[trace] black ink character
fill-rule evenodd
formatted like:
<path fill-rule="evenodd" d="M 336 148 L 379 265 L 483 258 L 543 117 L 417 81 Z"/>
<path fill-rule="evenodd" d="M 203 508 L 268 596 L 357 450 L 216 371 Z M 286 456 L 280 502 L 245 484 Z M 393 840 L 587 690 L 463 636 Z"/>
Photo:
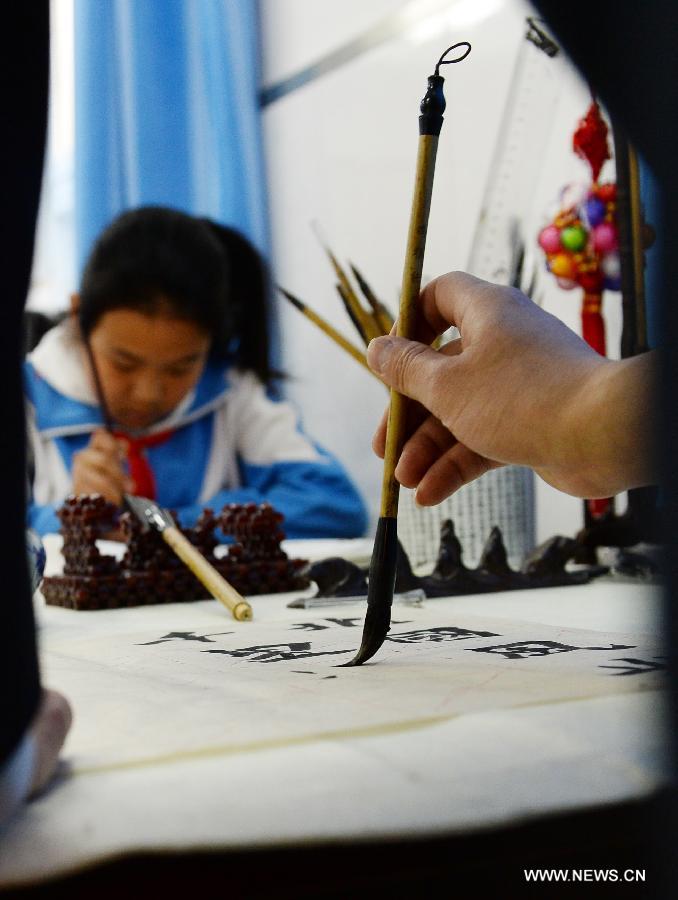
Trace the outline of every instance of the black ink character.
<path fill-rule="evenodd" d="M 298 643 L 285 643 L 270 645 L 264 645 L 234 650 L 223 650 L 213 649 L 202 651 L 206 653 L 221 654 L 231 656 L 235 658 L 245 658 L 250 661 L 268 663 L 285 661 L 329 655 L 339 655 L 351 651 L 328 651 L 312 652 L 310 642 L 300 642 Z"/>
<path fill-rule="evenodd" d="M 193 632 L 172 632 L 155 641 L 146 642 L 136 645 L 141 646 L 153 645 L 174 640 L 179 640 L 205 642 L 215 642 L 210 640 L 211 636 L 224 635 L 234 633 L 227 630 L 227 632 L 215 633 L 204 635 L 197 635 Z"/>
<path fill-rule="evenodd" d="M 577 650 L 603 650 L 632 649 L 631 645 L 616 645 L 612 644 L 605 647 L 594 646 L 582 647 L 551 641 L 517 641 L 506 644 L 479 648 L 472 648 L 472 652 L 494 653 L 503 656 L 507 659 L 521 659 L 551 655 L 557 653 L 569 652 Z"/>
<path fill-rule="evenodd" d="M 478 631 L 450 626 L 425 629 L 387 636 L 386 640 L 401 643 L 440 642 L 462 640 L 479 637 L 495 637 L 500 635 L 487 631 Z"/>
<path fill-rule="evenodd" d="M 307 622 L 309 623 L 295 623 L 291 625 L 291 629 L 307 631 L 312 631 L 327 630 L 329 626 L 313 623 Z"/>
<path fill-rule="evenodd" d="M 605 665 L 600 665 L 599 668 L 615 669 L 620 670 L 610 673 L 615 676 L 624 676 L 649 673 L 655 671 L 665 671 L 667 668 L 666 664 L 635 658 L 628 657 L 624 658 L 618 658 L 610 661 L 614 662 L 627 663 L 623 666 Z M 655 657 L 655 659 L 663 659 L 666 657 Z"/>

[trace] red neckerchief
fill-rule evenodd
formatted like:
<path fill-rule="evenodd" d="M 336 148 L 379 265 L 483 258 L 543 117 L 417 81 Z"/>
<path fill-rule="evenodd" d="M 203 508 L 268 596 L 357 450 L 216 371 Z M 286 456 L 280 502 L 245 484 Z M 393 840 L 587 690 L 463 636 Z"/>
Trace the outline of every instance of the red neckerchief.
<path fill-rule="evenodd" d="M 171 429 L 147 436 L 137 438 L 131 437 L 123 432 L 114 431 L 113 435 L 126 441 L 128 448 L 128 454 L 127 458 L 130 476 L 134 483 L 133 494 L 151 499 L 156 499 L 156 489 L 154 475 L 145 453 L 146 448 L 153 447 L 163 443 L 173 434 L 175 430 Z"/>

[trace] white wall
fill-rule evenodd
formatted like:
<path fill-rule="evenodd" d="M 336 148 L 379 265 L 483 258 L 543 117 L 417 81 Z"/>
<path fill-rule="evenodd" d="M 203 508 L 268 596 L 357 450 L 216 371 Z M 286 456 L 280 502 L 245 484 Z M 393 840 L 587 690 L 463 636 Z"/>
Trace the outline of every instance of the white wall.
<path fill-rule="evenodd" d="M 439 146 L 423 280 L 449 270 L 466 267 L 516 57 L 524 43 L 525 17 L 533 11 L 521 0 L 454 0 L 407 3 L 399 0 L 260 0 L 263 35 L 265 87 L 273 86 L 349 43 L 393 32 L 409 15 L 412 25 L 265 107 L 264 128 L 272 222 L 274 275 L 279 283 L 300 297 L 354 341 L 358 342 L 334 289 L 335 277 L 310 224 L 315 219 L 341 262 L 354 261 L 383 300 L 396 310 L 413 183 L 419 104 L 436 61 L 446 46 L 468 39 L 474 47 L 466 62 L 444 69 L 447 109 Z M 303 411 L 306 429 L 344 461 L 377 515 L 382 466 L 370 451 L 371 435 L 386 402 L 385 389 L 281 299 L 284 365 L 292 377 L 288 394 Z M 570 181 L 587 181 L 588 168 L 571 150 L 571 133 L 591 102 L 585 86 L 564 61 L 554 61 L 560 90 L 545 154 L 534 161 L 535 197 L 531 213 L 534 236 L 556 205 L 560 189 Z M 556 534 L 574 534 L 582 525 L 582 502 L 539 484 L 537 490 L 537 540 Z M 535 252 L 541 273 L 539 292 L 545 307 L 579 330 L 580 294 L 556 289 Z M 616 353 L 620 328 L 619 294 L 608 294 L 606 313 L 611 356 Z M 605 168 L 602 180 L 614 176 Z"/>

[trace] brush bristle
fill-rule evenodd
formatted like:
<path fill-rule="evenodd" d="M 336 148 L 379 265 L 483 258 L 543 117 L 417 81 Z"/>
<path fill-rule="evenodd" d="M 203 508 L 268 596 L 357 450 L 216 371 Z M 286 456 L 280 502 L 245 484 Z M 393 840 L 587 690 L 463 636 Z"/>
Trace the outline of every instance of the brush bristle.
<path fill-rule="evenodd" d="M 381 647 L 389 630 L 395 583 L 398 547 L 397 534 L 397 518 L 381 517 L 378 522 L 369 573 L 367 603 L 368 607 L 363 630 L 361 645 L 355 657 L 344 665 L 348 667 L 360 665 L 374 656 Z"/>

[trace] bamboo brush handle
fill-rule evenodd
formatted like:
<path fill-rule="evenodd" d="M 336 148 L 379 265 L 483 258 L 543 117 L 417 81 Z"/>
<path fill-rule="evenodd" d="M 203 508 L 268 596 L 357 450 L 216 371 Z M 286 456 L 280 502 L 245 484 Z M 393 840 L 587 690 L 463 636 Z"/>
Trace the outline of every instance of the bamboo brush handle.
<path fill-rule="evenodd" d="M 278 287 L 281 292 L 292 304 L 296 308 L 308 319 L 320 328 L 327 336 L 348 353 L 368 371 L 373 377 L 377 377 L 368 366 L 365 355 L 361 351 L 325 320 L 299 299 L 283 288 Z"/>
<path fill-rule="evenodd" d="M 176 527 L 166 527 L 161 534 L 166 542 L 213 596 L 225 605 L 232 613 L 235 619 L 241 621 L 252 619 L 252 610 L 249 604 L 222 576 Z"/>
<path fill-rule="evenodd" d="M 367 364 L 365 355 L 353 344 L 327 322 L 307 307 L 304 307 L 304 314 L 307 318 L 319 327 L 338 345 L 348 353 L 372 375 L 374 374 Z"/>
<path fill-rule="evenodd" d="M 414 337 L 421 283 L 422 271 L 438 141 L 438 135 L 422 134 L 419 138 L 414 193 L 408 235 L 396 335 L 410 339 Z M 392 389 L 387 427 L 380 515 L 384 517 L 396 518 L 398 509 L 399 485 L 394 476 L 394 471 L 404 443 L 406 431 L 408 398 Z"/>
<path fill-rule="evenodd" d="M 346 274 L 336 258 L 330 250 L 326 248 L 330 260 L 341 285 L 341 293 L 346 303 L 350 308 L 357 321 L 359 328 L 364 332 L 366 343 L 376 337 L 380 336 L 381 330 L 368 311 L 364 309 L 351 284 Z"/>

